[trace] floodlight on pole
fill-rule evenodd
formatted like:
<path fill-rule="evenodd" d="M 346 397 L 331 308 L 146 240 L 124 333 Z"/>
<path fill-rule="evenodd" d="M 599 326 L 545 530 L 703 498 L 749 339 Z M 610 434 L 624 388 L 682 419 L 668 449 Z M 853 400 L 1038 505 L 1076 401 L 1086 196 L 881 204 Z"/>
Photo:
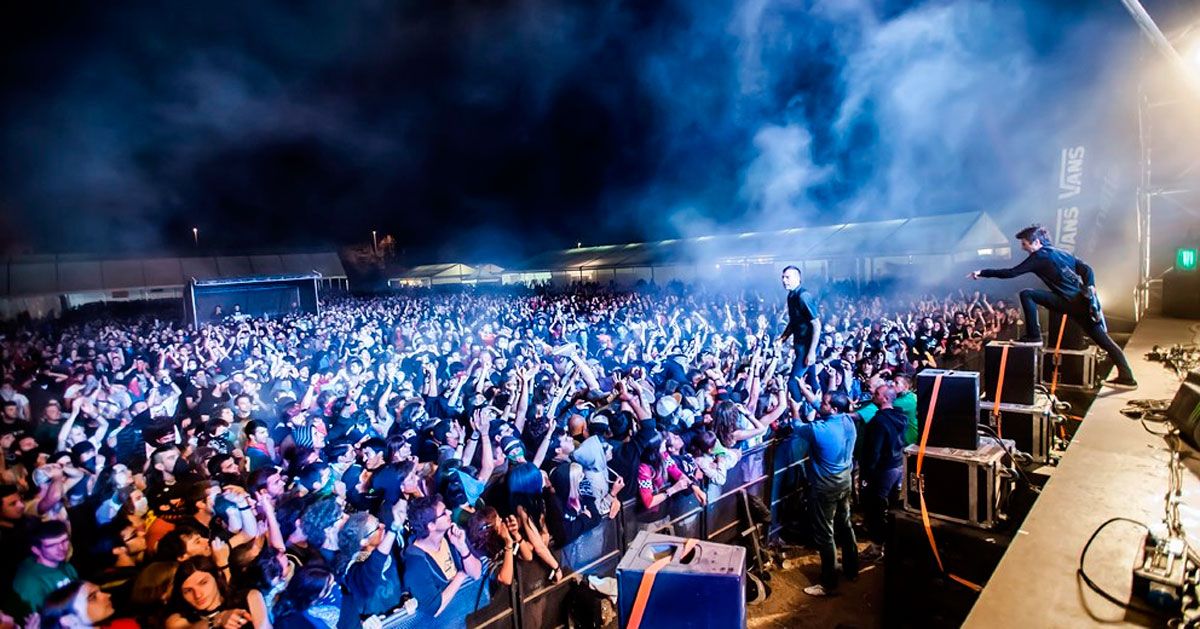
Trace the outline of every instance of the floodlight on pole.
<path fill-rule="evenodd" d="M 378 247 L 377 234 L 376 230 L 372 230 L 373 252 L 376 255 L 378 255 Z"/>
<path fill-rule="evenodd" d="M 198 229 L 197 227 L 193 227 L 192 229 L 194 244 L 196 246 L 198 246 Z"/>
<path fill-rule="evenodd" d="M 1185 59 L 1161 30 L 1139 0 L 1121 0 L 1133 19 L 1152 45 L 1166 60 L 1169 64 L 1179 70 L 1183 80 L 1196 96 L 1200 96 L 1200 72 L 1195 53 L 1188 55 L 1191 59 Z"/>

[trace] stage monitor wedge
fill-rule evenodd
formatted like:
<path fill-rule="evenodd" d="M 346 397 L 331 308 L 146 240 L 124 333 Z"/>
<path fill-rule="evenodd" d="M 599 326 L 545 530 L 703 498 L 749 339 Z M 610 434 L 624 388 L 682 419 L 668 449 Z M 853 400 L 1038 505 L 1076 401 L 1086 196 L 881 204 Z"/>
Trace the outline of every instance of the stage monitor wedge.
<path fill-rule="evenodd" d="M 1167 411 L 1168 418 L 1180 432 L 1182 439 L 1193 448 L 1200 449 L 1200 370 L 1191 371 L 1176 393 Z"/>
<path fill-rule="evenodd" d="M 1193 270 L 1185 271 L 1177 268 L 1169 271 L 1163 276 L 1162 293 L 1162 311 L 1164 316 L 1185 319 L 1200 319 L 1200 271 Z"/>

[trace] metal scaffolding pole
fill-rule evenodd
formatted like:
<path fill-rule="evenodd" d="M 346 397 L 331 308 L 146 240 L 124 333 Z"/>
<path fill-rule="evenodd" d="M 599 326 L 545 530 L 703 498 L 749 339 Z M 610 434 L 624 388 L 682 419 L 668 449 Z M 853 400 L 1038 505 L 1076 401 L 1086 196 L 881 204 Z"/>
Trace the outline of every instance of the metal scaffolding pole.
<path fill-rule="evenodd" d="M 1153 197 L 1160 193 L 1154 189 L 1153 172 L 1153 139 L 1152 110 L 1156 107 L 1173 103 L 1178 100 L 1151 102 L 1145 83 L 1139 83 L 1137 94 L 1137 107 L 1140 167 L 1136 206 L 1138 243 L 1138 279 L 1135 291 L 1134 312 L 1136 321 L 1145 315 L 1149 307 L 1151 287 L 1154 281 L 1151 265 L 1152 219 Z M 1194 96 L 1200 98 L 1200 75 L 1193 71 L 1138 0 L 1121 0 L 1148 41 L 1175 71 Z M 1148 63 L 1147 54 L 1142 53 L 1143 67 Z"/>
<path fill-rule="evenodd" d="M 1151 131 L 1149 127 L 1149 110 L 1148 96 L 1140 84 L 1137 93 L 1137 120 L 1138 124 L 1140 168 L 1136 203 L 1138 248 L 1138 277 L 1135 289 L 1134 316 L 1135 321 L 1140 320 L 1149 306 L 1150 256 L 1150 207 L 1152 199 L 1151 190 Z"/>

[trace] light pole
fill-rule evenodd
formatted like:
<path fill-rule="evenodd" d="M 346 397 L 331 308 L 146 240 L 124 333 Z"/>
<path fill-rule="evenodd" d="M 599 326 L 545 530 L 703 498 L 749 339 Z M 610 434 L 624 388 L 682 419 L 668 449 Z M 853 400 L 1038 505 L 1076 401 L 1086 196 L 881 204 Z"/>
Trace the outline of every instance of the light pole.
<path fill-rule="evenodd" d="M 193 235 L 194 245 L 198 247 L 198 228 L 193 226 L 192 231 Z"/>
<path fill-rule="evenodd" d="M 373 251 L 374 255 L 378 255 L 378 249 L 377 234 L 376 230 L 372 230 Z"/>

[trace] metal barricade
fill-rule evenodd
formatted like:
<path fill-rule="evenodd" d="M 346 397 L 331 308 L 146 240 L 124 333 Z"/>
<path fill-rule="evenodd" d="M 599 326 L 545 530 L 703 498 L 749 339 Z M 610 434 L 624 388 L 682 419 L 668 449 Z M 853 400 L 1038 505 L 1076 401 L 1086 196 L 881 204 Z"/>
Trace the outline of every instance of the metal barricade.
<path fill-rule="evenodd" d="M 744 451 L 737 465 L 728 471 L 726 483 L 720 487 L 709 485 L 706 489 L 708 505 L 703 507 L 689 491 L 679 494 L 668 504 L 669 524 L 675 535 L 734 544 L 751 523 L 746 521 L 745 508 L 738 499 L 744 495 L 756 497 L 769 506 L 772 518 L 770 537 L 778 535 L 792 503 L 800 498 L 804 490 L 803 464 L 806 458 L 803 442 L 794 436 L 769 442 Z M 517 562 L 511 596 L 497 594 L 490 605 L 468 617 L 468 626 L 484 628 L 550 629 L 566 625 L 571 589 L 589 576 L 612 576 L 636 527 L 632 524 L 637 502 L 636 498 L 624 502 L 620 515 L 614 519 L 606 519 L 570 544 L 555 552 L 563 571 L 559 582 L 548 582 L 549 572 L 541 562 Z"/>

